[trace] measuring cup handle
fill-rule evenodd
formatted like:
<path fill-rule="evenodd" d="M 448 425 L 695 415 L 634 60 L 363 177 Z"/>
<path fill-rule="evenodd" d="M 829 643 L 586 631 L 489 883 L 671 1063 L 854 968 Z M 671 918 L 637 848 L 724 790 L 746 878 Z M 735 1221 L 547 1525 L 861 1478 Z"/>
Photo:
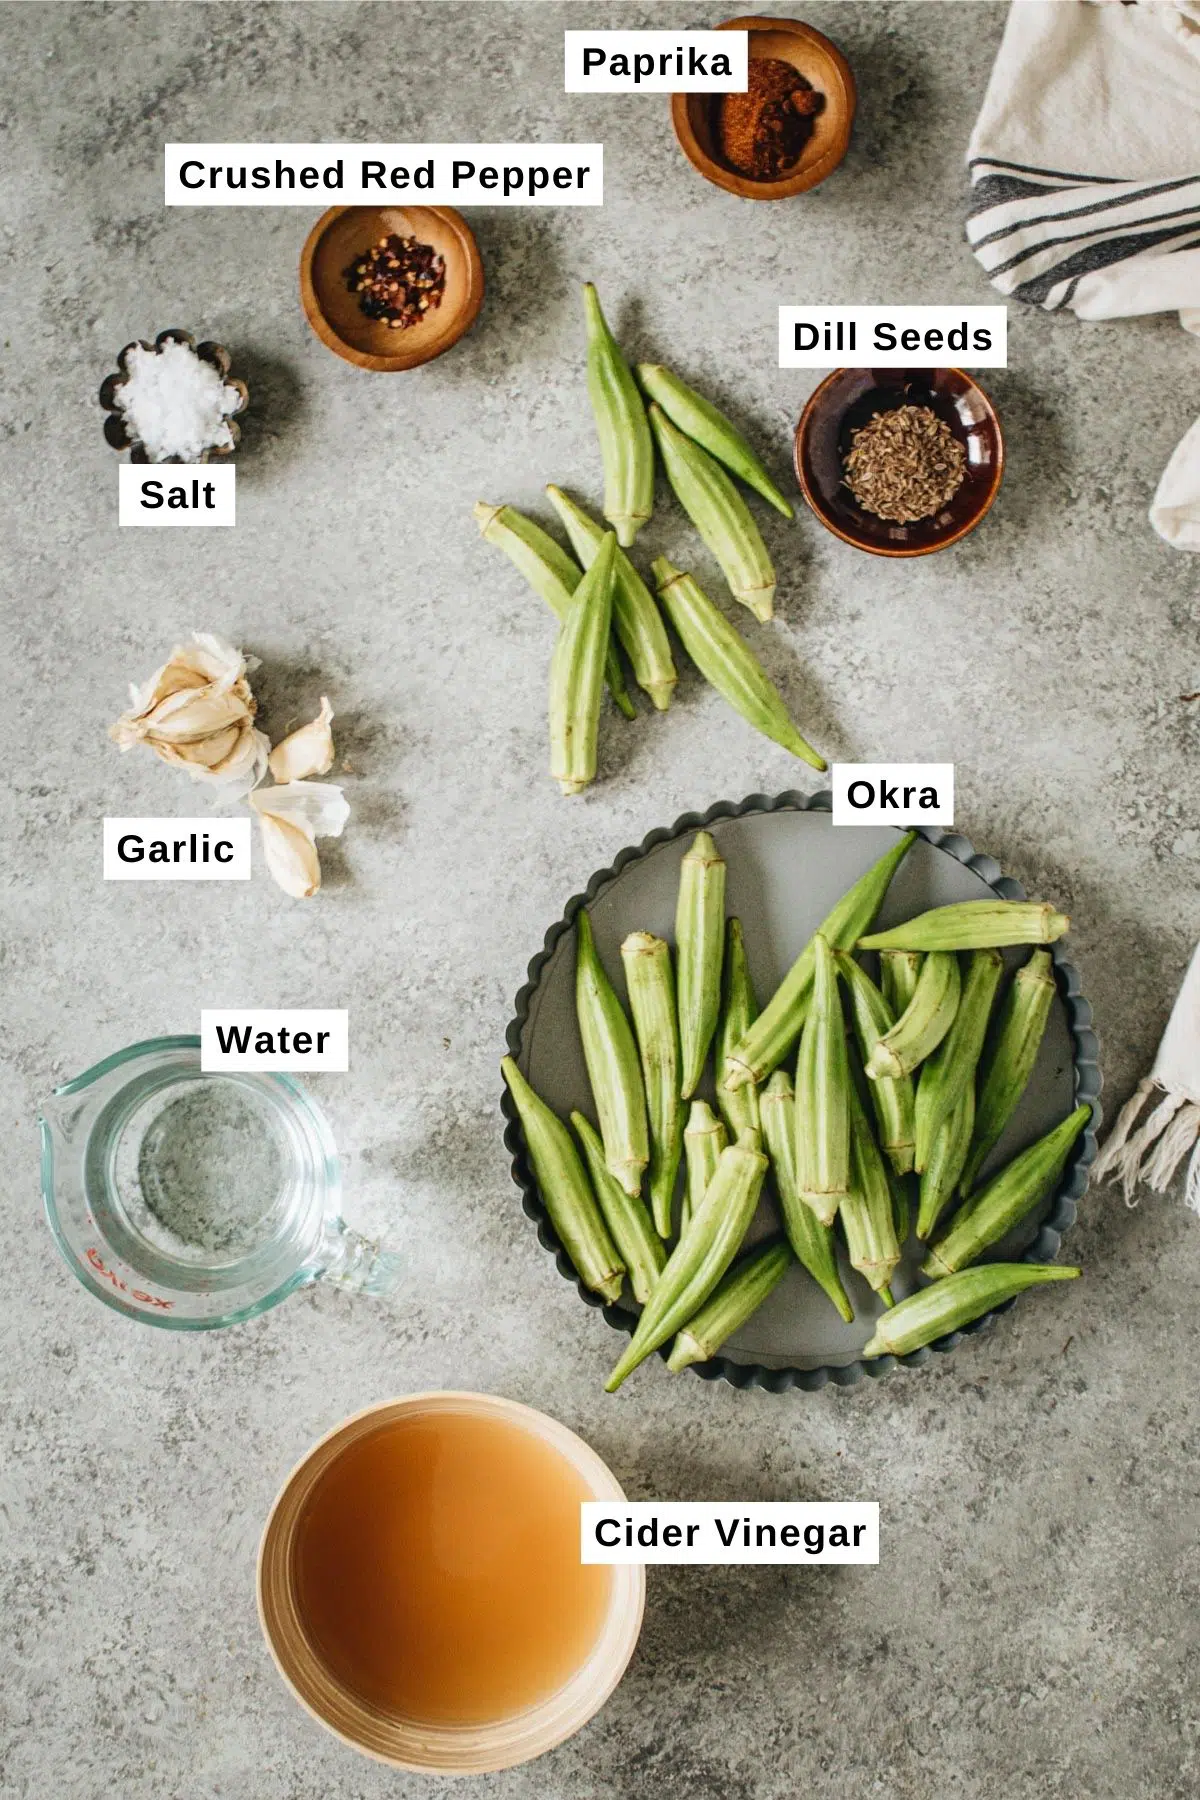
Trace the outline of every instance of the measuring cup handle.
<path fill-rule="evenodd" d="M 395 1292 L 401 1282 L 404 1261 L 399 1253 L 382 1248 L 378 1242 L 365 1237 L 339 1222 L 328 1231 L 325 1243 L 325 1256 L 315 1278 L 352 1292 L 382 1296 Z"/>

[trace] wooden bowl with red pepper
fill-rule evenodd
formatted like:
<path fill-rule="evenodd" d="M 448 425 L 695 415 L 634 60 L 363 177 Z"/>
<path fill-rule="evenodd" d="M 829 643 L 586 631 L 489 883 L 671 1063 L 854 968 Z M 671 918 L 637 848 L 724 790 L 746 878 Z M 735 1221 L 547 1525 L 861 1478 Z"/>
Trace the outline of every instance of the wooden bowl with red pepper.
<path fill-rule="evenodd" d="M 440 356 L 461 338 L 478 316 L 484 293 L 483 268 L 475 238 L 461 214 L 446 206 L 336 206 L 320 216 L 305 242 L 300 263 L 301 300 L 307 319 L 321 341 L 343 359 L 363 369 L 380 372 L 406 371 Z"/>
<path fill-rule="evenodd" d="M 849 145 L 857 98 L 854 76 L 842 52 L 820 32 L 800 21 L 745 15 L 725 22 L 715 29 L 747 31 L 751 86 L 746 94 L 673 94 L 672 119 L 678 142 L 692 164 L 711 184 L 753 200 L 778 200 L 803 192 L 823 181 L 842 161 Z"/>

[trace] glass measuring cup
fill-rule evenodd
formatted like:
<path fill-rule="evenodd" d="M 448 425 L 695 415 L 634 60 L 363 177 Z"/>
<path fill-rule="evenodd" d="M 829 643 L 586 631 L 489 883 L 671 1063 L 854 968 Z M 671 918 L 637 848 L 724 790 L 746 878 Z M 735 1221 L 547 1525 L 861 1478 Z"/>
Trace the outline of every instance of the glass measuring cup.
<path fill-rule="evenodd" d="M 90 1292 L 127 1316 L 170 1329 L 201 1330 L 232 1324 L 267 1310 L 304 1285 L 321 1279 L 360 1293 L 385 1294 L 397 1287 L 401 1258 L 348 1229 L 340 1215 L 340 1166 L 329 1123 L 300 1084 L 285 1074 L 201 1072 L 199 1037 L 177 1036 L 141 1042 L 108 1058 L 56 1091 L 40 1112 L 42 1190 L 50 1227 L 68 1265 Z"/>

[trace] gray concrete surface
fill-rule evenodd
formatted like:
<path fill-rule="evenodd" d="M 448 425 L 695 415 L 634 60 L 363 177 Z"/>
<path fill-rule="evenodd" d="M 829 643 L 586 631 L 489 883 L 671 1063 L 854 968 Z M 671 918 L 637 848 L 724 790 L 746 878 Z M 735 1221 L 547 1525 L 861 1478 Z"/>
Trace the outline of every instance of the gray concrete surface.
<path fill-rule="evenodd" d="M 429 1385 L 492 1388 L 549 1409 L 590 1438 L 636 1496 L 878 1498 L 884 1522 L 879 1569 L 651 1571 L 645 1635 L 625 1683 L 590 1728 L 542 1763 L 473 1786 L 495 1800 L 792 1800 L 1182 1799 L 1197 1792 L 1195 1303 L 1200 1227 L 1177 1202 L 1091 1195 L 1072 1243 L 1088 1277 L 930 1369 L 849 1391 L 778 1399 L 649 1374 L 612 1401 L 599 1391 L 613 1342 L 538 1248 L 508 1179 L 496 1103 L 503 1025 L 542 929 L 596 866 L 684 808 L 807 780 L 688 676 L 669 718 L 605 731 L 603 780 L 580 802 L 560 802 L 543 771 L 547 617 L 473 532 L 476 497 L 536 506 L 548 478 L 596 492 L 596 461 L 580 362 L 579 280 L 596 279 L 632 351 L 662 355 L 734 406 L 785 472 L 791 422 L 815 378 L 773 367 L 777 302 L 989 299 L 963 241 L 963 148 L 1004 17 L 997 4 L 821 4 L 803 10 L 844 44 L 860 79 L 861 123 L 842 171 L 810 197 L 772 208 L 736 202 L 701 183 L 677 151 L 662 99 L 568 99 L 561 90 L 563 23 L 697 23 L 690 7 L 597 5 L 7 5 L 0 13 L 4 309 L 0 468 L 4 500 L 3 927 L 5 1049 L 0 1126 L 8 1151 L 0 1344 L 0 1787 L 15 1800 L 374 1800 L 428 1789 L 345 1751 L 293 1705 L 258 1640 L 252 1581 L 256 1536 L 281 1477 L 313 1438 L 368 1401 Z M 1010 438 L 1010 475 L 987 526 L 953 553 L 898 568 L 853 553 L 807 518 L 769 533 L 782 572 L 780 620 L 754 638 L 814 735 L 836 757 L 954 760 L 962 828 L 1032 887 L 1064 903 L 1103 1041 L 1110 1103 L 1122 1099 L 1151 1055 L 1196 933 L 1196 794 L 1197 566 L 1153 537 L 1145 509 L 1167 455 L 1200 406 L 1200 352 L 1169 317 L 1098 327 L 1014 313 L 1010 370 L 988 376 Z M 316 1084 L 347 1156 L 349 1212 L 408 1248 L 412 1280 L 394 1307 L 317 1291 L 231 1333 L 188 1339 L 137 1329 L 87 1297 L 60 1265 L 40 1215 L 33 1118 L 49 1087 L 138 1036 L 193 1028 L 202 1004 L 348 1005 L 354 1070 Z M 410 377 L 366 377 L 330 357 L 305 326 L 295 288 L 307 212 L 163 210 L 164 139 L 538 138 L 606 141 L 604 210 L 475 213 L 490 290 L 477 330 L 443 361 Z M 354 815 L 316 904 L 291 903 L 271 886 L 103 886 L 100 816 L 189 810 L 193 793 L 150 757 L 120 757 L 104 736 L 126 685 L 194 626 L 224 632 L 263 658 L 261 689 L 276 733 L 329 692 Z M 122 342 L 178 322 L 228 343 L 251 387 L 236 532 L 122 532 L 94 392 Z M 672 512 L 656 542 L 674 552 L 692 541 Z"/>

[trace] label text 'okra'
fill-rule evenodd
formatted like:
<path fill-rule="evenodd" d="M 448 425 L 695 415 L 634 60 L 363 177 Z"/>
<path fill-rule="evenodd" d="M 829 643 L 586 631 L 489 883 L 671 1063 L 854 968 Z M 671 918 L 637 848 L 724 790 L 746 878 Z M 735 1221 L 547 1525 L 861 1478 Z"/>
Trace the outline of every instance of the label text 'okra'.
<path fill-rule="evenodd" d="M 614 1502 L 597 1500 L 581 1502 L 581 1561 L 585 1564 L 877 1564 L 879 1560 L 879 1503 L 755 1502 Z"/>

